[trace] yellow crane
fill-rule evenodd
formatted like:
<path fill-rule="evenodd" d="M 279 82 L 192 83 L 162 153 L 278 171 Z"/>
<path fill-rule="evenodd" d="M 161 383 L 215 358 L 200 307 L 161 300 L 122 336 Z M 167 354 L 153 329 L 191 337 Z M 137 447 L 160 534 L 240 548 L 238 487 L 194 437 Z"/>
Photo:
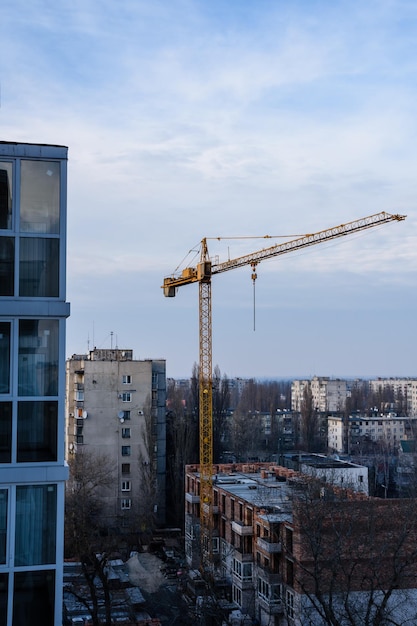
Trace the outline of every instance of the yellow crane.
<path fill-rule="evenodd" d="M 406 216 L 382 212 L 311 234 L 307 234 L 292 240 L 281 243 L 223 262 L 213 262 L 209 256 L 206 237 L 201 242 L 200 260 L 195 267 L 186 267 L 179 276 L 171 276 L 164 278 L 162 289 L 166 297 L 174 297 L 178 287 L 198 282 L 199 286 L 199 408 L 200 500 L 200 527 L 202 554 L 202 569 L 209 568 L 211 564 L 212 542 L 212 528 L 213 438 L 212 393 L 212 318 L 211 285 L 212 276 L 227 271 L 249 265 L 252 267 L 252 280 L 256 280 L 256 267 L 261 261 L 305 248 L 387 223 L 404 220 Z"/>

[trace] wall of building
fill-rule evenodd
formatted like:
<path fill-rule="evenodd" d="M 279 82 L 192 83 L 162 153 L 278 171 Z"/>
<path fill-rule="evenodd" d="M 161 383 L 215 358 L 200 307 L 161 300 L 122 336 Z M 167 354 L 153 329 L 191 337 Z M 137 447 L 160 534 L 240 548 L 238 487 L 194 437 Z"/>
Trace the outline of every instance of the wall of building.
<path fill-rule="evenodd" d="M 93 350 L 87 355 L 75 355 L 67 361 L 67 441 L 68 455 L 84 452 L 105 456 L 113 478 L 112 485 L 101 491 L 100 498 L 104 508 L 103 513 L 107 525 L 116 528 L 122 523 L 130 524 L 132 519 L 154 513 L 158 525 L 165 523 L 166 508 L 165 501 L 165 469 L 166 435 L 165 406 L 166 396 L 165 360 L 134 360 L 132 350 Z"/>
<path fill-rule="evenodd" d="M 64 521 L 64 486 L 68 473 L 64 456 L 65 336 L 65 321 L 69 314 L 69 306 L 66 300 L 66 187 L 67 147 L 0 142 L 0 430 L 0 622 L 5 625 L 39 623 L 45 626 L 62 624 L 63 537 Z"/>

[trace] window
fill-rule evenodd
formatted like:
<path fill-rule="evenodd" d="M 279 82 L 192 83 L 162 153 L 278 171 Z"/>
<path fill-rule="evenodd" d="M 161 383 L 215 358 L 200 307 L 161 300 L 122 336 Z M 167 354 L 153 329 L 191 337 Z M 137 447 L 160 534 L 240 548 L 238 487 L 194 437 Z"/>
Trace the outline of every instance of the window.
<path fill-rule="evenodd" d="M 240 580 L 246 582 L 252 580 L 252 563 L 243 563 L 237 559 L 233 559 L 233 572 L 236 577 Z"/>
<path fill-rule="evenodd" d="M 20 230 L 23 232 L 53 234 L 59 234 L 59 207 L 60 185 L 60 164 L 56 162 L 21 160 L 21 186 L 20 209 Z"/>
<path fill-rule="evenodd" d="M 17 438 L 17 462 L 26 462 L 56 461 L 57 457 L 57 433 L 58 403 L 54 401 L 45 402 L 23 401 L 18 403 Z"/>
<path fill-rule="evenodd" d="M 220 545 L 219 542 L 219 537 L 213 537 L 212 540 L 212 552 L 218 554 Z"/>
<path fill-rule="evenodd" d="M 270 585 L 265 581 L 261 578 L 258 578 L 258 596 L 263 599 L 263 600 L 268 601 L 270 596 Z"/>
<path fill-rule="evenodd" d="M 2 402 L 0 405 L 0 463 L 11 463 L 11 447 L 12 425 L 12 406 L 11 402 Z"/>
<path fill-rule="evenodd" d="M 129 428 L 122 428 L 122 438 L 130 438 L 131 436 L 131 429 Z"/>
<path fill-rule="evenodd" d="M 131 454 L 131 446 L 122 446 L 121 452 L 122 454 L 122 456 L 130 456 Z"/>
<path fill-rule="evenodd" d="M 129 474 L 130 472 L 130 464 L 128 463 L 123 463 L 121 467 L 122 474 Z"/>
<path fill-rule="evenodd" d="M 13 623 L 18 624 L 27 623 L 28 616 L 33 616 L 37 623 L 43 626 L 54 626 L 55 571 L 47 571 L 19 572 L 15 573 L 14 582 L 13 612 Z"/>
<path fill-rule="evenodd" d="M 293 586 L 294 580 L 294 567 L 293 562 L 287 559 L 286 562 L 286 581 L 288 585 Z"/>
<path fill-rule="evenodd" d="M 130 410 L 124 410 L 123 413 L 123 419 L 126 421 L 131 419 L 131 414 Z"/>
<path fill-rule="evenodd" d="M 129 392 L 125 392 L 121 394 L 122 403 L 123 402 L 131 402 L 131 395 L 133 395 Z"/>
<path fill-rule="evenodd" d="M 59 239 L 52 239 L 33 237 L 21 237 L 20 242 L 19 277 L 19 295 L 25 297 L 59 297 Z"/>
<path fill-rule="evenodd" d="M 131 508 L 131 499 L 129 498 L 123 498 L 121 501 L 121 509 L 124 510 L 130 510 Z"/>
<path fill-rule="evenodd" d="M 9 322 L 1 322 L 0 325 L 0 394 L 6 394 L 10 393 L 10 346 L 11 326 Z"/>
<path fill-rule="evenodd" d="M 234 602 L 240 607 L 242 606 L 242 592 L 240 588 L 234 585 L 232 587 L 232 597 Z"/>
<path fill-rule="evenodd" d="M 277 604 L 281 603 L 281 596 L 282 592 L 280 584 L 270 584 L 261 578 L 258 578 L 258 596 L 262 599 L 269 604 Z"/>
<path fill-rule="evenodd" d="M 226 541 L 222 540 L 221 543 L 221 555 L 222 561 L 226 561 L 227 555 L 227 545 Z"/>
<path fill-rule="evenodd" d="M 123 375 L 122 378 L 122 383 L 125 384 L 131 384 L 132 380 L 132 379 L 131 375 Z"/>
<path fill-rule="evenodd" d="M 130 491 L 131 489 L 131 482 L 127 480 L 126 481 L 122 481 L 121 488 L 122 491 Z"/>
<path fill-rule="evenodd" d="M 0 239 L 0 296 L 10 296 L 14 294 L 14 237 L 1 236 Z"/>
<path fill-rule="evenodd" d="M 0 575 L 0 626 L 6 626 L 7 622 L 7 616 L 8 594 L 8 580 L 9 576 L 6 572 Z"/>
<path fill-rule="evenodd" d="M 0 489 L 0 564 L 6 564 L 7 546 L 7 532 L 8 510 L 8 489 Z"/>
<path fill-rule="evenodd" d="M 294 595 L 290 590 L 286 590 L 286 602 L 287 614 L 289 618 L 294 619 Z"/>
<path fill-rule="evenodd" d="M 19 320 L 19 349 L 18 372 L 18 393 L 22 396 L 56 396 L 58 392 L 58 320 L 49 319 L 33 320 Z"/>
<path fill-rule="evenodd" d="M 50 485 L 16 486 L 16 524 L 15 547 L 15 565 L 20 566 L 56 563 L 56 529 L 57 495 L 56 485 Z"/>
<path fill-rule="evenodd" d="M 291 528 L 285 527 L 285 538 L 286 548 L 287 552 L 292 553 L 293 549 L 293 532 Z"/>
<path fill-rule="evenodd" d="M 0 229 L 11 229 L 12 225 L 12 211 L 13 177 L 13 164 L 9 162 L 1 162 L 0 165 Z"/>

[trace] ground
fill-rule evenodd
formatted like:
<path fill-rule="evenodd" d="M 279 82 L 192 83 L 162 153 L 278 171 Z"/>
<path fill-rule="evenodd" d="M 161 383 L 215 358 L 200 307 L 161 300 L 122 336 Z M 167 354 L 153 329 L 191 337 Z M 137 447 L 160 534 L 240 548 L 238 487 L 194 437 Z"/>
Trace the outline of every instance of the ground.
<path fill-rule="evenodd" d="M 175 576 L 168 578 L 162 573 L 166 566 L 163 561 L 153 554 L 148 552 L 143 552 L 134 554 L 128 561 L 128 565 L 129 577 L 132 584 L 139 587 L 146 600 L 146 609 L 151 616 L 158 617 L 163 625 L 168 626 L 183 626 L 192 624 L 187 615 L 187 606 L 183 599 L 181 591 L 179 587 L 179 579 Z"/>

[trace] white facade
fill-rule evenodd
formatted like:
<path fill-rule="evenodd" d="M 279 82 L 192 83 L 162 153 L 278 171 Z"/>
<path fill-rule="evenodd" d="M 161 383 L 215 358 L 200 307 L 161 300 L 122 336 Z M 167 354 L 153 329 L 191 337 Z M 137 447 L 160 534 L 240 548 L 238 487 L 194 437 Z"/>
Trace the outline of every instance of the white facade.
<path fill-rule="evenodd" d="M 317 462 L 310 461 L 299 465 L 301 473 L 311 476 L 329 484 L 351 489 L 369 496 L 368 468 L 348 462 L 337 460 L 333 460 L 328 457 L 321 457 L 321 455 L 311 455 L 317 457 Z"/>
<path fill-rule="evenodd" d="M 364 416 L 351 416 L 349 419 L 349 436 L 351 441 L 360 438 L 366 438 L 371 441 L 375 442 L 382 441 L 393 446 L 398 446 L 401 440 L 414 439 L 414 435 L 417 427 L 417 418 L 399 417 L 394 414 L 389 414 L 385 415 L 380 415 L 372 417 Z"/>
<path fill-rule="evenodd" d="M 341 453 L 344 451 L 344 431 L 343 418 L 335 416 L 330 416 L 327 421 L 328 425 L 328 447 L 330 451 Z"/>
<path fill-rule="evenodd" d="M 304 394 L 305 390 L 309 388 L 310 381 L 306 380 L 293 380 L 291 386 L 291 410 L 295 412 L 301 412 L 302 405 L 304 398 Z"/>
<path fill-rule="evenodd" d="M 404 406 L 409 416 L 417 415 L 417 379 L 411 378 L 378 378 L 369 381 L 369 386 L 372 392 L 376 394 L 389 390 L 391 390 L 393 395 L 394 403 L 399 403 L 401 399 Z M 385 411 L 391 408 L 386 406 L 382 409 Z"/>
<path fill-rule="evenodd" d="M 327 377 L 319 377 L 315 376 L 310 380 L 298 380 L 292 382 L 291 391 L 291 410 L 301 412 L 304 400 L 304 395 L 306 391 L 311 392 L 313 408 L 319 412 L 334 412 L 343 411 L 346 405 L 347 391 L 347 381 L 338 379 L 331 379 Z"/>

